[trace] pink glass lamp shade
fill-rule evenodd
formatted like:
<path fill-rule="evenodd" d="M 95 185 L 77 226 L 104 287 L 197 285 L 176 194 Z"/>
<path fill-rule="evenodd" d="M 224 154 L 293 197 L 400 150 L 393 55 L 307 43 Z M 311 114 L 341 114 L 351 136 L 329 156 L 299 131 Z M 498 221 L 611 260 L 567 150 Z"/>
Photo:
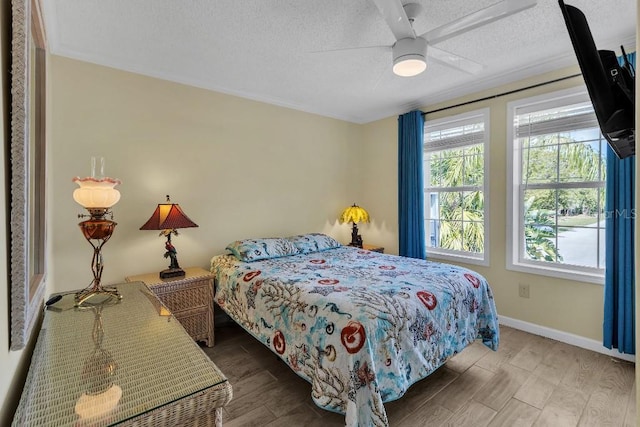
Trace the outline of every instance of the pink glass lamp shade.
<path fill-rule="evenodd" d="M 120 199 L 120 192 L 113 187 L 122 183 L 119 180 L 106 177 L 99 179 L 92 177 L 81 178 L 76 177 L 72 180 L 79 185 L 79 188 L 75 189 L 73 193 L 73 197 L 76 202 L 87 209 L 108 209 L 115 205 Z"/>

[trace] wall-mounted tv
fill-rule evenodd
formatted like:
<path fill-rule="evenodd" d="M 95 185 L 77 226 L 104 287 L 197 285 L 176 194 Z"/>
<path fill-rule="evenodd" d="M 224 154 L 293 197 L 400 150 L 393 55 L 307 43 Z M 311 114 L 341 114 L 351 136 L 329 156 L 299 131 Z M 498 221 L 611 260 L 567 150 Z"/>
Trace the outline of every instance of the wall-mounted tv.
<path fill-rule="evenodd" d="M 619 65 L 615 52 L 608 50 L 597 50 L 585 16 L 578 8 L 565 4 L 563 0 L 559 0 L 559 4 L 562 11 L 568 32 L 602 133 L 620 159 L 635 155 L 635 71 L 627 59 L 622 45 L 621 50 L 625 60 L 623 66 Z"/>

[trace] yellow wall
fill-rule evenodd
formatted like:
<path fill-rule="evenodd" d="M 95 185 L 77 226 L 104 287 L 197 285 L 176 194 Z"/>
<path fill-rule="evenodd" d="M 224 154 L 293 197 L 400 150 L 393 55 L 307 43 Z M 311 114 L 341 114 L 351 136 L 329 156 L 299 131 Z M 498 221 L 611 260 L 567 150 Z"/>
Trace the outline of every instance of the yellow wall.
<path fill-rule="evenodd" d="M 121 283 L 125 276 L 163 270 L 169 263 L 163 258 L 164 244 L 157 232 L 139 230 L 167 193 L 200 228 L 183 229 L 173 240 L 181 266 L 208 266 L 211 256 L 225 252 L 225 246 L 234 239 L 323 231 L 345 242 L 349 242 L 349 226 L 336 223 L 340 211 L 358 198 L 360 126 L 337 120 L 247 100 L 60 57 L 52 56 L 50 69 L 51 101 L 49 153 L 53 164 L 49 177 L 52 183 L 50 233 L 53 249 L 53 287 L 58 292 L 86 287 L 92 277 L 90 267 L 92 251 L 77 226 L 77 214 L 84 210 L 72 200 L 72 191 L 78 186 L 70 180 L 73 176 L 90 174 L 90 156 L 105 156 L 107 176 L 121 178 L 121 200 L 113 209 L 117 227 L 112 238 L 104 247 L 104 283 Z"/>
<path fill-rule="evenodd" d="M 51 107 L 52 204 L 53 288 L 60 292 L 85 286 L 90 280 L 91 247 L 82 238 L 75 219 L 82 209 L 72 201 L 72 176 L 89 174 L 89 160 L 92 155 L 106 156 L 107 174 L 121 179 L 122 200 L 114 207 L 115 219 L 119 224 L 111 240 L 105 246 L 105 284 L 121 281 L 125 275 L 156 271 L 166 267 L 162 240 L 153 232 L 137 230 L 168 193 L 201 228 L 184 230 L 174 240 L 181 264 L 207 266 L 211 255 L 224 252 L 225 244 L 237 238 L 324 231 L 347 243 L 349 227 L 335 223 L 338 213 L 345 205 L 356 201 L 371 212 L 373 223 L 359 227 L 366 243 L 384 245 L 388 253 L 397 253 L 397 121 L 395 116 L 365 125 L 356 125 L 63 58 L 51 58 Z M 558 83 L 431 115 L 431 119 L 484 107 L 491 108 L 490 183 L 490 267 L 468 266 L 485 275 L 492 285 L 500 315 L 601 341 L 603 286 L 506 270 L 506 102 L 582 84 L 579 78 Z M 424 109 L 442 107 L 576 73 L 574 68 L 552 73 Z M 530 299 L 518 297 L 518 282 L 531 285 Z"/>
<path fill-rule="evenodd" d="M 485 276 L 492 285 L 499 314 L 508 317 L 599 341 L 602 339 L 603 303 L 603 286 L 506 270 L 506 200 L 507 146 L 506 136 L 507 114 L 506 104 L 510 101 L 575 86 L 583 82 L 579 77 L 566 81 L 429 115 L 426 120 L 438 118 L 487 107 L 491 108 L 490 129 L 490 213 L 490 267 L 467 265 Z M 385 246 L 390 253 L 397 253 L 397 119 L 393 117 L 366 125 L 363 134 L 362 204 L 368 208 L 380 229 L 373 227 L 365 234 L 365 240 Z M 426 111 L 449 106 L 577 73 L 577 69 L 571 68 L 525 80 L 514 84 L 467 96 L 437 105 L 426 106 L 421 110 Z M 525 299 L 518 296 L 518 283 L 530 284 L 530 299 Z"/>

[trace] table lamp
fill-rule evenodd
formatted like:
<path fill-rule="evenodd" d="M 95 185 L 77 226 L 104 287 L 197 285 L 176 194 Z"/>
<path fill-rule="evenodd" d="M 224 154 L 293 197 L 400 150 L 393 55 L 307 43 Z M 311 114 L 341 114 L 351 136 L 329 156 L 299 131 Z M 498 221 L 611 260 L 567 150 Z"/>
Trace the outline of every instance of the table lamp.
<path fill-rule="evenodd" d="M 165 236 L 167 239 L 165 246 L 166 251 L 164 255 L 165 258 L 170 258 L 170 264 L 168 268 L 159 273 L 159 277 L 163 279 L 185 276 L 185 272 L 180 267 L 177 258 L 177 252 L 171 241 L 171 234 L 178 235 L 177 229 L 193 227 L 199 226 L 187 217 L 178 204 L 171 203 L 169 194 L 166 197 L 166 203 L 158 205 L 156 209 L 150 218 L 139 230 L 161 230 L 160 236 Z"/>
<path fill-rule="evenodd" d="M 81 187 L 74 190 L 73 197 L 75 201 L 88 210 L 89 215 L 83 214 L 78 215 L 79 219 L 88 216 L 90 218 L 78 224 L 84 236 L 94 249 L 91 267 L 94 278 L 89 286 L 75 295 L 76 306 L 97 295 L 104 295 L 111 297 L 121 298 L 116 288 L 104 288 L 101 283 L 101 277 L 104 266 L 101 251 L 102 247 L 111 237 L 117 223 L 112 221 L 113 215 L 110 209 L 120 200 L 120 192 L 113 187 L 121 183 L 118 179 L 104 177 L 104 158 L 91 158 L 91 176 L 83 178 L 76 177 L 72 179 Z M 98 159 L 100 164 L 100 174 L 96 176 L 96 163 Z M 111 219 L 105 219 L 108 214 Z"/>
<path fill-rule="evenodd" d="M 353 205 L 344 209 L 339 218 L 340 223 L 352 222 L 352 242 L 348 245 L 362 248 L 363 243 L 362 238 L 358 233 L 357 222 L 368 222 L 370 221 L 368 212 L 366 210 L 354 203 Z"/>

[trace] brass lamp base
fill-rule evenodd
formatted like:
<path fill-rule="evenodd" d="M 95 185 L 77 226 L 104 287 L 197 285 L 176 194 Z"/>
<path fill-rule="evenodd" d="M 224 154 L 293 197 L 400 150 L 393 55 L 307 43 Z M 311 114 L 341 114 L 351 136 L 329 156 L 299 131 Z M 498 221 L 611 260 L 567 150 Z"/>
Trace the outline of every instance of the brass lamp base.
<path fill-rule="evenodd" d="M 165 279 L 178 277 L 182 277 L 186 275 L 185 271 L 180 268 L 171 268 L 163 270 L 159 274 L 160 279 Z"/>
<path fill-rule="evenodd" d="M 107 209 L 89 209 L 91 214 L 91 219 L 83 221 L 78 224 L 84 236 L 94 250 L 91 266 L 94 278 L 90 286 L 75 294 L 75 306 L 80 306 L 89 299 L 99 295 L 107 296 L 105 300 L 114 297 L 119 300 L 123 298 L 118 292 L 116 288 L 110 287 L 103 287 L 101 284 L 101 278 L 104 265 L 103 266 L 101 251 L 102 247 L 110 238 L 117 224 L 113 221 L 104 219 L 104 215 L 107 213 Z"/>
<path fill-rule="evenodd" d="M 102 295 L 108 298 L 115 298 L 119 300 L 122 299 L 122 294 L 121 296 L 116 288 L 104 287 L 100 287 L 96 289 L 90 288 L 91 289 L 86 289 L 75 294 L 75 305 L 80 306 L 87 301 L 93 297 Z"/>

